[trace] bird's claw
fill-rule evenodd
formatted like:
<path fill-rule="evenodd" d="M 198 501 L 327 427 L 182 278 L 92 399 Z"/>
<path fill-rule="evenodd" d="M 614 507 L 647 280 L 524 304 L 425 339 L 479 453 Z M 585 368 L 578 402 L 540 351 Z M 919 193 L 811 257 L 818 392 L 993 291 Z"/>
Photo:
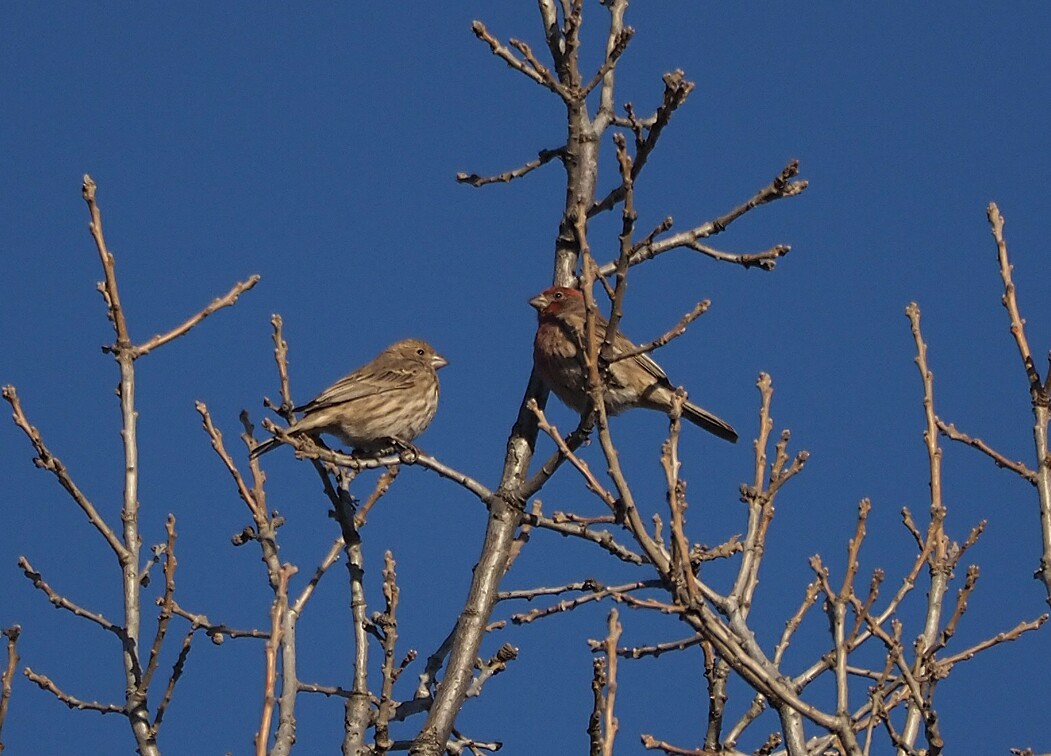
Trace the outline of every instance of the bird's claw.
<path fill-rule="evenodd" d="M 414 464 L 418 459 L 421 454 L 420 450 L 416 446 L 409 442 L 404 441 L 393 436 L 390 440 L 401 461 L 407 464 Z"/>

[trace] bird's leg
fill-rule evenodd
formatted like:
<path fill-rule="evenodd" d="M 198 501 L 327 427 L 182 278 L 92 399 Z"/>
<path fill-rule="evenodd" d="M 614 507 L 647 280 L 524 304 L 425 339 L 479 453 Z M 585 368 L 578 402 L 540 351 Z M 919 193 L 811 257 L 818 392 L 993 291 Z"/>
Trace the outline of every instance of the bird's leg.
<path fill-rule="evenodd" d="M 410 442 L 405 441 L 393 436 L 390 440 L 401 458 L 406 464 L 414 464 L 419 457 L 421 453 L 419 449 Z"/>

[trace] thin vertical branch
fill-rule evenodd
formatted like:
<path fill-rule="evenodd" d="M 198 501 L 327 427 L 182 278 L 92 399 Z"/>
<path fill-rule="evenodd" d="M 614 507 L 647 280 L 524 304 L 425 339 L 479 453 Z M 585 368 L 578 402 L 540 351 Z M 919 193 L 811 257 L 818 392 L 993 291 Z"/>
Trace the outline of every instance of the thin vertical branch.
<path fill-rule="evenodd" d="M 138 652 L 141 616 L 139 571 L 139 558 L 141 543 L 139 528 L 137 413 L 135 406 L 135 356 L 117 286 L 114 257 L 107 247 L 103 233 L 101 213 L 96 200 L 97 186 L 90 176 L 85 175 L 81 191 L 91 218 L 89 229 L 97 247 L 105 278 L 98 288 L 107 306 L 107 312 L 116 334 L 115 344 L 107 349 L 114 355 L 121 371 L 117 394 L 120 400 L 124 454 L 124 485 L 122 513 L 124 551 L 121 555 L 126 639 L 123 656 L 126 681 L 126 709 L 140 756 L 158 753 L 150 722 L 145 689 L 141 684 L 142 671 Z"/>
<path fill-rule="evenodd" d="M 282 598 L 280 620 L 281 628 L 279 637 L 281 662 L 281 691 L 277 698 L 279 709 L 279 721 L 271 756 L 286 756 L 290 754 L 295 741 L 296 724 L 295 715 L 295 705 L 299 689 L 299 683 L 297 671 L 296 630 L 298 617 L 291 609 L 289 605 L 286 580 L 285 593 Z M 289 577 L 298 570 L 294 566 L 284 565 Z"/>
<path fill-rule="evenodd" d="M 1051 375 L 1042 383 L 1034 362 L 1025 332 L 1025 322 L 1019 310 L 1006 241 L 1003 235 L 1004 221 L 995 203 L 989 203 L 988 216 L 997 249 L 999 267 L 1004 286 L 1002 302 L 1010 317 L 1010 329 L 1016 343 L 1028 381 L 1035 421 L 1033 430 L 1036 455 L 1036 484 L 1038 492 L 1042 543 L 1042 554 L 1037 575 L 1044 584 L 1048 603 L 1051 604 L 1051 452 L 1049 448 L 1048 428 L 1051 417 Z"/>
<path fill-rule="evenodd" d="M 364 586 L 364 552 L 359 531 L 355 525 L 354 513 L 350 503 L 341 498 L 336 507 L 336 518 L 341 527 L 345 550 L 350 585 L 352 629 L 354 648 L 353 681 L 350 695 L 345 701 L 343 756 L 356 756 L 365 746 L 365 738 L 371 717 L 370 712 L 371 697 L 368 686 L 368 664 L 369 652 L 367 632 L 367 605 Z"/>
<path fill-rule="evenodd" d="M 606 59 L 599 73 L 601 77 L 601 86 L 600 101 L 595 121 L 596 131 L 604 130 L 614 117 L 614 91 L 615 79 L 614 68 L 632 36 L 635 30 L 624 25 L 624 17 L 628 4 L 628 0 L 610 0 L 605 3 L 610 14 L 610 20 L 606 45 Z"/>
<path fill-rule="evenodd" d="M 924 393 L 923 404 L 926 423 L 924 438 L 929 460 L 930 512 L 931 519 L 925 539 L 929 545 L 928 567 L 931 583 L 928 595 L 924 628 L 916 643 L 916 667 L 925 664 L 939 636 L 943 606 L 951 570 L 949 564 L 949 542 L 944 530 L 944 521 L 947 511 L 942 498 L 942 475 L 941 471 L 942 451 L 938 443 L 938 431 L 934 408 L 933 377 L 927 362 L 927 344 L 923 341 L 920 325 L 920 309 L 916 303 L 911 303 L 906 309 L 917 350 L 916 363 L 920 372 Z M 909 700 L 906 721 L 901 733 L 901 742 L 911 748 L 917 738 L 921 719 L 928 719 L 932 714 L 931 704 L 914 695 Z M 900 747 L 898 753 L 905 753 Z"/>
<path fill-rule="evenodd" d="M 591 713 L 589 717 L 587 730 L 589 738 L 589 756 L 602 756 L 603 748 L 603 733 L 602 729 L 604 697 L 604 692 L 607 679 L 606 674 L 606 658 L 601 656 L 593 659 L 593 673 L 591 685 L 593 704 Z"/>
<path fill-rule="evenodd" d="M 153 643 L 150 649 L 146 670 L 141 683 L 144 692 L 148 688 L 159 663 L 160 653 L 170 620 L 173 614 L 175 582 L 175 571 L 178 563 L 175 554 L 175 544 L 176 536 L 174 515 L 169 514 L 166 523 L 167 541 L 163 547 L 165 561 L 163 569 L 165 581 L 164 594 L 159 601 L 160 611 L 158 617 L 158 624 Z"/>
<path fill-rule="evenodd" d="M 402 669 L 394 665 L 397 637 L 397 611 L 400 594 L 400 590 L 397 584 L 396 564 L 392 554 L 388 549 L 385 553 L 385 566 L 383 572 L 383 592 L 386 604 L 384 611 L 374 616 L 374 623 L 381 636 L 384 655 L 382 665 L 382 687 L 375 719 L 375 750 L 378 755 L 388 752 L 392 744 L 389 729 L 389 723 L 395 709 L 393 698 L 394 685 Z"/>
<path fill-rule="evenodd" d="M 607 672 L 606 693 L 603 712 L 604 726 L 604 735 L 602 756 L 613 756 L 615 738 L 618 728 L 618 721 L 615 715 L 615 704 L 617 689 L 617 666 L 618 662 L 617 647 L 622 630 L 617 611 L 614 607 L 610 612 L 608 619 L 608 632 L 604 645 L 604 649 L 607 662 Z"/>
<path fill-rule="evenodd" d="M 285 564 L 278 571 L 274 600 L 271 611 L 271 633 L 266 643 L 265 662 L 264 697 L 259 729 L 255 741 L 255 756 L 266 756 L 272 719 L 276 698 L 277 663 L 282 636 L 286 626 L 284 620 L 288 607 L 288 580 L 297 571 L 294 566 Z"/>
<path fill-rule="evenodd" d="M 622 630 L 617 609 L 613 608 L 608 615 L 607 634 L 601 645 L 602 655 L 594 660 L 592 685 L 593 699 L 593 707 L 589 719 L 588 730 L 591 756 L 612 756 L 619 724 L 615 714 L 615 704 L 617 689 L 617 669 L 618 661 L 617 646 Z M 592 645 L 598 646 L 598 642 L 590 641 Z"/>
<path fill-rule="evenodd" d="M 17 653 L 16 646 L 21 630 L 20 626 L 14 625 L 1 631 L 6 640 L 6 663 L 4 671 L 0 677 L 0 736 L 7 716 L 12 691 L 12 680 L 17 668 L 19 657 Z M 0 738 L 0 754 L 4 749 L 2 738 Z"/>

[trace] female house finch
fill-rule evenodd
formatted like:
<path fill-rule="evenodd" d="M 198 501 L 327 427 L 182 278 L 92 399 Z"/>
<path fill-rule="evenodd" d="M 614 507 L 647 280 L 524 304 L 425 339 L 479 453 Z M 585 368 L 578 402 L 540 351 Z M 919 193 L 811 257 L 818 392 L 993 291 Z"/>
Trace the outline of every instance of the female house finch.
<path fill-rule="evenodd" d="M 529 301 L 538 312 L 538 326 L 534 343 L 534 360 L 536 368 L 549 389 L 571 408 L 581 413 L 589 410 L 588 381 L 583 359 L 583 339 L 586 309 L 583 295 L 579 290 L 563 287 L 551 287 Z M 671 411 L 675 389 L 662 369 L 648 354 L 642 353 L 629 358 L 612 362 L 607 366 L 604 399 L 607 413 L 615 414 L 632 407 L 654 409 L 667 413 Z M 729 424 L 700 407 L 685 401 L 682 406 L 682 417 L 725 440 L 736 442 L 739 436 Z M 618 331 L 614 336 L 611 346 L 613 356 L 628 353 L 638 347 Z M 607 321 L 596 312 L 595 323 L 597 338 L 601 341 L 605 338 Z"/>
<path fill-rule="evenodd" d="M 439 395 L 439 384 L 436 371 L 449 363 L 426 341 L 415 339 L 406 339 L 389 346 L 370 362 L 340 379 L 307 404 L 294 408 L 294 412 L 302 412 L 305 416 L 289 425 L 288 432 L 292 434 L 332 434 L 354 450 L 375 451 L 391 445 L 391 441 L 409 443 L 426 429 L 435 416 Z M 250 458 L 254 458 L 280 445 L 280 440 L 273 438 L 255 447 L 250 453 Z"/>

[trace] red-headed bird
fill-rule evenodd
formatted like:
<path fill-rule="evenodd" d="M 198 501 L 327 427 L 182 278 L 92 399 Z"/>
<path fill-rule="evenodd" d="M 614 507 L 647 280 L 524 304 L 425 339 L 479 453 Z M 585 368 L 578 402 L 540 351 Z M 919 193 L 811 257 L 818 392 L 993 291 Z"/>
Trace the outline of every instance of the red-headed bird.
<path fill-rule="evenodd" d="M 583 359 L 583 338 L 586 310 L 583 295 L 579 290 L 566 287 L 551 287 L 529 301 L 538 312 L 538 326 L 534 343 L 534 363 L 544 383 L 568 406 L 581 414 L 589 409 L 588 382 Z M 607 381 L 603 394 L 607 413 L 613 415 L 635 406 L 670 413 L 675 390 L 664 371 L 648 354 L 641 353 L 625 359 L 611 362 L 606 369 Z M 706 410 L 687 401 L 682 404 L 681 417 L 727 441 L 736 442 L 739 436 L 732 426 Z M 634 351 L 638 347 L 618 331 L 611 342 L 612 357 Z M 608 322 L 597 312 L 595 318 L 596 335 L 600 342 L 604 341 Z"/>

